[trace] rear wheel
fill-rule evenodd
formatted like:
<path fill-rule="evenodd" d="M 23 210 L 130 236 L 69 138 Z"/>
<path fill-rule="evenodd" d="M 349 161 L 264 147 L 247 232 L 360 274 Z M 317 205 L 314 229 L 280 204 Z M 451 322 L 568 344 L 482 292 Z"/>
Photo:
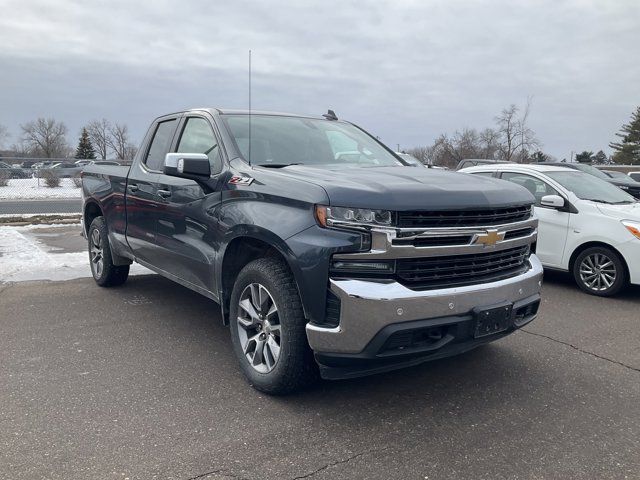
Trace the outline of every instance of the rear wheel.
<path fill-rule="evenodd" d="M 97 217 L 92 222 L 88 232 L 88 245 L 91 270 L 94 279 L 98 285 L 105 287 L 121 285 L 127 280 L 129 272 L 129 265 L 119 266 L 113 264 L 109 242 L 107 227 L 103 217 Z"/>
<path fill-rule="evenodd" d="M 611 249 L 606 247 L 593 247 L 585 250 L 578 255 L 573 266 L 573 273 L 575 281 L 582 290 L 590 294 L 601 296 L 612 296 L 618 293 L 627 284 L 625 266 L 619 255 Z"/>
<path fill-rule="evenodd" d="M 311 383 L 317 376 L 317 369 L 306 337 L 305 328 L 306 323 L 301 303 L 293 276 L 284 262 L 275 258 L 262 258 L 249 263 L 240 272 L 235 283 L 230 302 L 230 319 L 233 348 L 245 377 L 254 388 L 269 394 L 285 394 L 298 390 Z"/>

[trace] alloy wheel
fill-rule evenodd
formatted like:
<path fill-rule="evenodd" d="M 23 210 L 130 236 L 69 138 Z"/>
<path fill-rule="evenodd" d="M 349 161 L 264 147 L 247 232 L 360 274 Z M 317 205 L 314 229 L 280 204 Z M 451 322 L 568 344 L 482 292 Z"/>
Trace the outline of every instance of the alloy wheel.
<path fill-rule="evenodd" d="M 92 268 L 95 277 L 97 278 L 101 277 L 104 267 L 104 261 L 102 243 L 100 232 L 98 229 L 93 229 L 91 233 L 90 244 L 90 256 Z"/>
<path fill-rule="evenodd" d="M 241 347 L 248 362 L 255 370 L 261 373 L 270 373 L 276 365 L 280 356 L 281 348 L 281 326 L 279 321 L 278 310 L 275 302 L 269 291 L 262 285 L 258 283 L 252 283 L 245 288 L 240 296 L 237 322 L 237 326 Z"/>
<path fill-rule="evenodd" d="M 618 272 L 614 263 L 607 255 L 600 253 L 594 253 L 585 257 L 581 262 L 579 271 L 581 280 L 586 287 L 591 290 L 601 292 L 606 290 L 612 287 L 616 280 Z"/>

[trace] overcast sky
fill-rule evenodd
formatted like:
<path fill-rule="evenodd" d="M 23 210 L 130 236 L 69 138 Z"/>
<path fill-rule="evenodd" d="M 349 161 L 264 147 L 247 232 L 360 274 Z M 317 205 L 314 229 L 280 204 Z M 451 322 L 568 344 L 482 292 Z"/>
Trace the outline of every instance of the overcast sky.
<path fill-rule="evenodd" d="M 191 1 L 135 1 L 0 0 L 0 123 L 8 127 L 15 142 L 21 124 L 42 115 L 54 117 L 67 123 L 73 145 L 80 127 L 91 119 L 103 117 L 128 124 L 137 144 L 152 117 L 184 108 L 207 106 L 247 108 L 247 51 L 253 50 L 253 108 L 319 114 L 332 107 L 340 117 L 359 123 L 394 148 L 430 144 L 440 133 L 468 127 L 482 128 L 492 125 L 495 115 L 511 103 L 525 104 L 527 96 L 533 96 L 530 124 L 548 152 L 562 159 L 574 151 L 605 149 L 640 101 L 640 0 L 557 1 L 370 1 Z"/>

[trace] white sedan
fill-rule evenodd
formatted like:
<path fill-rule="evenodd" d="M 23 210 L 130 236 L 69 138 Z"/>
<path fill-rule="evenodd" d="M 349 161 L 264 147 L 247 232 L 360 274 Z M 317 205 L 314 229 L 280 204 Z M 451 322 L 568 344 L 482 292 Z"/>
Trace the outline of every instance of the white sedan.
<path fill-rule="evenodd" d="M 519 184 L 528 189 L 535 198 L 535 212 L 539 220 L 536 254 L 546 268 L 570 271 L 579 287 L 588 293 L 603 296 L 612 296 L 629 284 L 640 284 L 640 203 L 633 197 L 611 184 L 591 175 L 569 168 L 536 164 L 495 164 L 466 168 L 459 171 L 466 173 L 496 177 Z"/>

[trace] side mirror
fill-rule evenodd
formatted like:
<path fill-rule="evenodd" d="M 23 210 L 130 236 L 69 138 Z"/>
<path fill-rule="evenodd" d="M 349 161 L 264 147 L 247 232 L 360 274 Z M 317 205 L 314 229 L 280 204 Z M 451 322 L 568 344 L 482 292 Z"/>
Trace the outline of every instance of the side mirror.
<path fill-rule="evenodd" d="M 211 170 L 208 155 L 199 153 L 168 153 L 165 158 L 163 172 L 167 175 L 197 180 L 208 179 L 211 174 Z"/>
<path fill-rule="evenodd" d="M 546 195 L 541 198 L 541 205 L 546 207 L 557 208 L 563 208 L 565 205 L 565 200 L 561 196 L 557 195 Z"/>

